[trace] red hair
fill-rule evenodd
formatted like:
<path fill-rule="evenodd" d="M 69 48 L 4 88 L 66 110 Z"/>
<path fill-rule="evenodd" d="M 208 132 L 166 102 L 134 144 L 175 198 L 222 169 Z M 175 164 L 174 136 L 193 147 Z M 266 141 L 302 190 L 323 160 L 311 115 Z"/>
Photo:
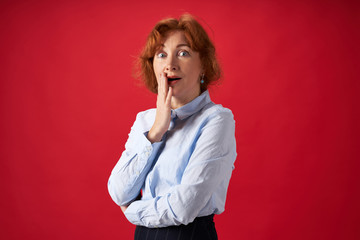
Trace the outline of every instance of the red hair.
<path fill-rule="evenodd" d="M 140 69 L 139 74 L 147 88 L 152 92 L 157 93 L 157 82 L 153 67 L 153 59 L 156 52 L 160 47 L 164 39 L 168 33 L 177 30 L 184 31 L 185 37 L 192 50 L 198 52 L 204 71 L 204 83 L 201 84 L 201 92 L 205 91 L 208 87 L 211 84 L 218 80 L 221 76 L 221 69 L 216 58 L 215 47 L 204 29 L 194 17 L 189 14 L 183 14 L 178 20 L 174 18 L 165 19 L 158 22 L 148 36 L 145 46 L 140 54 L 139 61 Z"/>

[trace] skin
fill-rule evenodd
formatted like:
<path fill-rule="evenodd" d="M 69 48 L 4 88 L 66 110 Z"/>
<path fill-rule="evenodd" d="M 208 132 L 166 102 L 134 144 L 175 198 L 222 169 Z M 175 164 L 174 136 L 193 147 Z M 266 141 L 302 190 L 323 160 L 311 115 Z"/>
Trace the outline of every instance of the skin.
<path fill-rule="evenodd" d="M 183 31 L 173 31 L 168 34 L 163 43 L 162 47 L 155 54 L 153 64 L 154 71 L 157 79 L 158 89 L 156 115 L 154 123 L 147 136 L 148 140 L 152 143 L 161 141 L 163 136 L 169 127 L 171 119 L 171 109 L 176 109 L 192 101 L 201 94 L 200 85 L 200 76 L 203 72 L 202 66 L 199 54 L 191 49 L 187 42 Z M 169 82 L 167 77 L 176 76 L 181 78 L 181 80 Z M 121 210 L 125 212 L 128 206 L 121 206 Z"/>
<path fill-rule="evenodd" d="M 169 33 L 165 39 L 162 48 L 155 53 L 153 64 L 154 71 L 157 78 L 158 85 L 157 108 L 155 122 L 148 134 L 148 138 L 151 143 L 160 141 L 167 130 L 168 130 L 171 118 L 171 109 L 176 109 L 190 102 L 198 96 L 200 95 L 200 76 L 203 71 L 199 53 L 192 50 L 187 42 L 183 31 L 175 31 Z M 180 80 L 168 83 L 167 76 L 177 76 L 181 78 Z"/>

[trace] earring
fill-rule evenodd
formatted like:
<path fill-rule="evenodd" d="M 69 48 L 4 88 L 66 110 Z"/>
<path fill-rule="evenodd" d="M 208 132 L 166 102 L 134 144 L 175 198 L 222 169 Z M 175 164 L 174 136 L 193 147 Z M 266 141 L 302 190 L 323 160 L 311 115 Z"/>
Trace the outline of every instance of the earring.
<path fill-rule="evenodd" d="M 204 73 L 202 73 L 200 83 L 203 84 L 204 82 Z"/>

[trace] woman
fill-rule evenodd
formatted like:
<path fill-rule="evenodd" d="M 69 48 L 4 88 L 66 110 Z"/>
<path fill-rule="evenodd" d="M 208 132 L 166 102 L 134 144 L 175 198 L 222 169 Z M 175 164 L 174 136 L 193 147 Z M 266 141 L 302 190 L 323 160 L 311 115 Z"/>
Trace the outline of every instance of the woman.
<path fill-rule="evenodd" d="M 236 157 L 235 124 L 231 110 L 211 102 L 207 86 L 220 78 L 220 69 L 215 56 L 215 49 L 204 29 L 191 15 L 183 15 L 178 19 L 166 19 L 159 22 L 150 33 L 145 47 L 140 57 L 141 73 L 148 89 L 157 94 L 156 108 L 138 113 L 119 161 L 114 168 L 109 179 L 108 188 L 112 198 L 121 208 L 128 220 L 137 226 L 135 232 L 135 239 L 217 239 L 213 216 L 224 211 L 226 193 Z"/>

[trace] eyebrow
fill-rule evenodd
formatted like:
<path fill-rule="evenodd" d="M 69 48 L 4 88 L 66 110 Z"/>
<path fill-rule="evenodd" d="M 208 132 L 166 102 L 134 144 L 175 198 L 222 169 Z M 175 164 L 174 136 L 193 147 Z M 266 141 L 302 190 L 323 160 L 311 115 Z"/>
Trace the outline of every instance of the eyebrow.
<path fill-rule="evenodd" d="M 185 44 L 181 44 L 177 45 L 177 49 L 179 47 L 185 46 L 190 48 L 190 46 L 188 44 L 184 43 Z"/>
<path fill-rule="evenodd" d="M 177 48 L 185 46 L 190 48 L 189 44 L 183 43 L 181 44 L 179 44 L 175 47 Z M 165 47 L 165 45 L 163 44 L 160 45 L 163 47 Z"/>

